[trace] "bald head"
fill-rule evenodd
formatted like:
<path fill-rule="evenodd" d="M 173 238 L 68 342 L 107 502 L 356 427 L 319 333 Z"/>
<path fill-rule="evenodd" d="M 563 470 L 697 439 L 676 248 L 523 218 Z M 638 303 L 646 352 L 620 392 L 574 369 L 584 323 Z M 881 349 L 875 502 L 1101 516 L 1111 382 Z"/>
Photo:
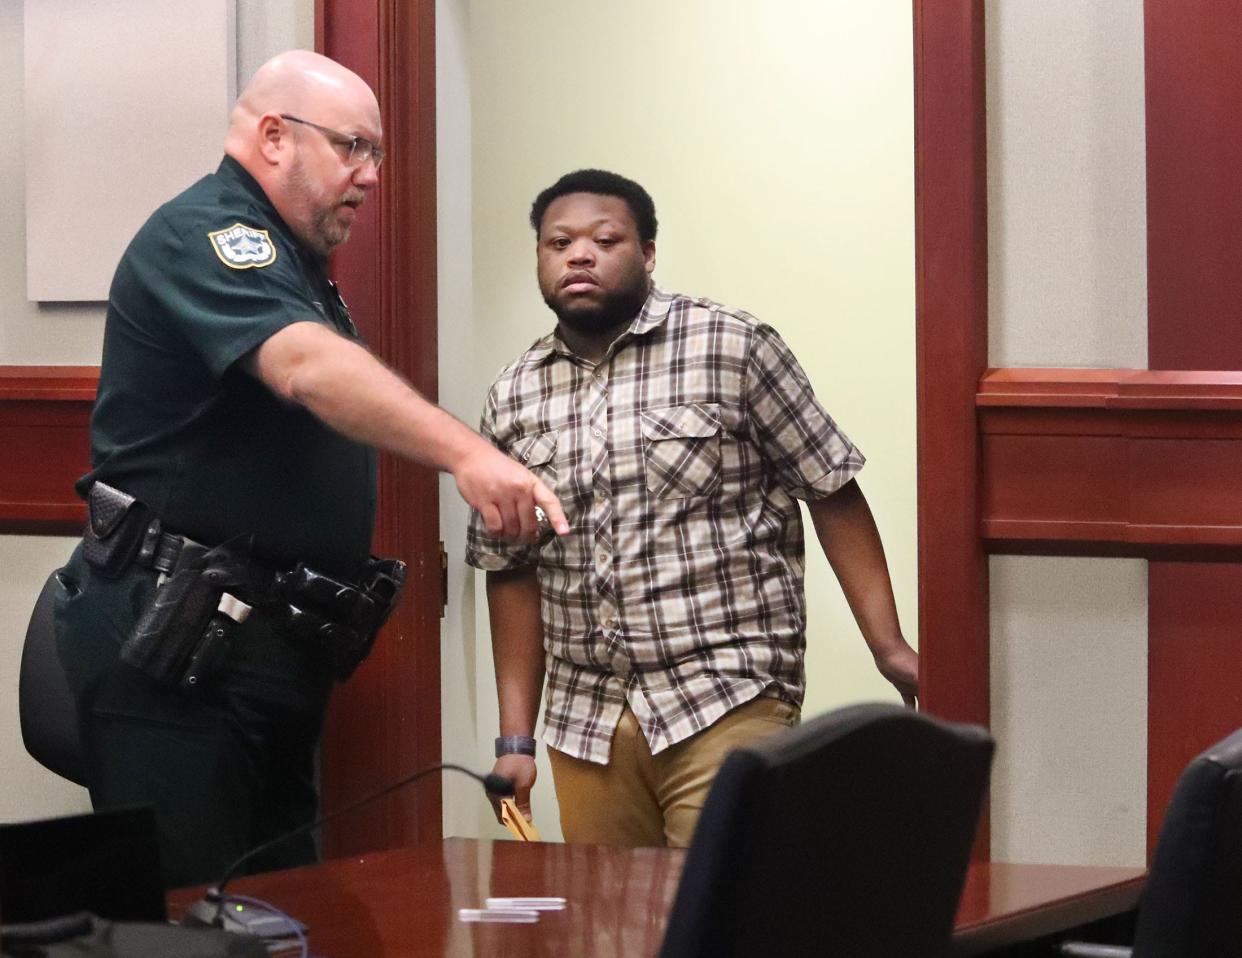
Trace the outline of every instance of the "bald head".
<path fill-rule="evenodd" d="M 224 149 L 256 179 L 283 218 L 307 245 L 325 254 L 348 237 L 349 226 L 368 189 L 377 183 L 377 170 L 371 162 L 354 162 L 359 153 L 351 150 L 350 142 L 360 138 L 378 147 L 382 140 L 381 118 L 375 94 L 357 74 L 328 58 L 309 51 L 295 50 L 279 54 L 261 66 L 244 89 L 231 112 Z"/>
<path fill-rule="evenodd" d="M 327 57 L 306 50 L 293 50 L 279 54 L 266 62 L 255 73 L 239 97 L 230 117 L 230 139 L 235 132 L 244 134 L 254 121 L 267 112 L 300 114 L 313 105 L 342 101 L 364 110 L 369 107 L 378 123 L 378 104 L 369 86 L 356 74 Z"/>

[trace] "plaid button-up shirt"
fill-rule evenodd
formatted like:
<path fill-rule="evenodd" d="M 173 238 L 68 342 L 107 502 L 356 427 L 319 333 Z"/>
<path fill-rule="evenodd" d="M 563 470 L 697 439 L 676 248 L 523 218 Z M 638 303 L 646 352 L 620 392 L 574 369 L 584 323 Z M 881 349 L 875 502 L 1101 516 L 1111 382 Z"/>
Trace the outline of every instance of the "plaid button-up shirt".
<path fill-rule="evenodd" d="M 532 546 L 511 546 L 488 536 L 477 513 L 471 518 L 466 561 L 487 571 L 537 566 L 547 665 L 545 740 L 552 747 L 582 759 L 607 763 L 613 731 L 626 701 L 640 723 L 653 754 L 704 729 L 732 709 L 764 693 L 801 706 L 804 690 L 805 613 L 803 530 L 797 501 L 831 495 L 859 471 L 865 459 L 822 408 L 798 362 L 776 332 L 749 315 L 711 302 L 654 289 L 640 313 L 597 366 L 572 354 L 554 333 L 542 338 L 499 375 L 488 395 L 481 429 L 497 446 L 520 460 L 557 492 L 573 531 Z"/>

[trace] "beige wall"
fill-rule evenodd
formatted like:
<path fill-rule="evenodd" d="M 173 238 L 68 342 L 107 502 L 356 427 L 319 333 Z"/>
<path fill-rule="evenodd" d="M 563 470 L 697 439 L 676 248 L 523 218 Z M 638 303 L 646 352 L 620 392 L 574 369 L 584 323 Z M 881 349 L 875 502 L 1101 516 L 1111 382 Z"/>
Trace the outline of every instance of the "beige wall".
<path fill-rule="evenodd" d="M 441 2 L 441 31 L 455 23 L 455 98 L 447 103 L 442 59 L 440 112 L 470 110 L 470 128 L 441 143 L 441 261 L 473 262 L 473 277 L 441 278 L 442 331 L 467 331 L 470 344 L 440 355 L 444 398 L 473 423 L 494 372 L 554 324 L 536 289 L 528 210 L 535 193 L 565 171 L 584 166 L 608 167 L 640 180 L 655 197 L 660 223 L 656 277 L 664 286 L 744 307 L 778 328 L 797 352 L 824 402 L 870 458 L 861 478 L 885 537 L 904 626 L 912 641 L 917 632 L 915 570 L 912 21 L 908 2 L 793 2 L 582 2 L 568 16 L 563 3 L 477 0 L 467 5 Z M 456 618 L 445 628 L 445 751 L 488 765 L 496 723 L 483 588 L 464 568 L 457 519 L 446 521 Z M 808 715 L 848 701 L 896 697 L 877 674 L 821 555 L 813 554 L 809 564 L 810 630 Z M 448 833 L 494 832 L 482 803 L 468 786 L 454 794 L 446 781 Z M 536 802 L 536 822 L 546 833 L 557 834 L 550 776 L 545 769 Z M 472 196 L 472 216 L 466 221 L 462 189 Z M 447 196 L 443 176 L 459 184 Z"/>
<path fill-rule="evenodd" d="M 0 536 L 0 568 L 6 571 L 0 586 L 0 717 L 0 767 L 6 770 L 0 781 L 0 822 L 79 810 L 89 807 L 85 792 L 45 770 L 26 755 L 21 743 L 17 715 L 16 683 L 21 644 L 30 610 L 47 574 L 65 559 L 75 540 L 55 537 Z M 101 304 L 36 304 L 26 301 L 24 216 L 25 164 L 21 136 L 14 136 L 0 158 L 0 268 L 0 365 L 93 364 L 99 363 L 104 308 Z M 313 0 L 237 0 L 238 70 L 242 82 L 270 55 L 288 47 L 313 45 Z M 15 0 L 0 1 L 0 86 L 19 91 L 23 84 L 22 3 Z M 22 129 L 22 96 L 0 97 L 0 127 L 9 131 Z M 158 124 L 134 158 L 134 175 L 141 175 L 142 164 L 159 155 Z M 214 168 L 219 153 L 204 157 L 204 174 Z M 220 131 L 222 143 L 226 115 L 222 109 Z M 126 24 L 119 20 L 115 29 L 125 31 Z"/>
<path fill-rule="evenodd" d="M 1144 125 L 1142 4 L 1128 0 L 991 0 L 986 4 L 987 32 L 990 365 L 996 366 L 1082 366 L 1142 368 L 1146 365 L 1145 133 Z M 997 557 L 991 558 L 992 724 L 998 744 L 993 774 L 993 857 L 1002 861 L 1143 865 L 1145 859 L 1146 667 L 1146 563 L 1140 560 Z"/>

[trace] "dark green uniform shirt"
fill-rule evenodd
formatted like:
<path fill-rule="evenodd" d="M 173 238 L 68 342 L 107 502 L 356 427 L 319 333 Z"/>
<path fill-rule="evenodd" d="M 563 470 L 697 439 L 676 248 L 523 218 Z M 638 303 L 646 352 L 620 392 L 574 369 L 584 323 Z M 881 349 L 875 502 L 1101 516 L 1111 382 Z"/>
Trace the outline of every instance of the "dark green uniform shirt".
<path fill-rule="evenodd" d="M 97 478 L 140 498 L 162 518 L 166 528 L 210 545 L 252 532 L 258 557 L 280 565 L 300 561 L 326 572 L 352 576 L 369 551 L 375 507 L 375 459 L 373 451 L 330 430 L 302 407 L 282 402 L 237 362 L 284 326 L 307 320 L 321 322 L 350 337 L 358 338 L 344 305 L 327 277 L 325 260 L 297 242 L 256 181 L 234 160 L 226 156 L 218 169 L 157 210 L 132 240 L 115 274 L 109 298 L 98 396 L 92 418 L 92 471 L 77 483 L 82 495 Z"/>

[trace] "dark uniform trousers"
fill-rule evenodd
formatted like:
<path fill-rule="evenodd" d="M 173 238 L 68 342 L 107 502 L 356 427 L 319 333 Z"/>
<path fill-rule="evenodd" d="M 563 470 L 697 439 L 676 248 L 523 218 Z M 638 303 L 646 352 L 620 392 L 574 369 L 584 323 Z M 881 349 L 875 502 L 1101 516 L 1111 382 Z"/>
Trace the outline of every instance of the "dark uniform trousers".
<path fill-rule="evenodd" d="M 134 565 L 114 581 L 100 576 L 82 558 L 80 545 L 62 572 L 56 607 L 57 647 L 76 697 L 92 804 L 98 809 L 151 804 L 158 824 L 165 884 L 170 887 L 218 880 L 236 858 L 269 839 L 311 821 L 317 813 L 315 758 L 332 677 L 319 662 L 281 638 L 269 617 L 255 611 L 236 634 L 227 661 L 205 688 L 188 691 L 163 687 L 119 658 L 119 648 L 151 601 L 157 586 L 157 572 Z M 317 860 L 314 839 L 309 835 L 281 844 L 248 865 L 246 872 L 289 867 Z"/>

